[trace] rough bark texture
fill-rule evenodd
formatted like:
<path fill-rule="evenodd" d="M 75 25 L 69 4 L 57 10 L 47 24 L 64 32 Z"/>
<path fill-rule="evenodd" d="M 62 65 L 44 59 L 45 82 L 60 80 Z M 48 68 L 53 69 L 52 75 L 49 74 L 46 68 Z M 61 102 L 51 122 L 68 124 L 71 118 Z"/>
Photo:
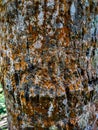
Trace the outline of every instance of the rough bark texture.
<path fill-rule="evenodd" d="M 6 100 L 6 104 L 8 116 L 9 130 L 67 130 L 97 130 L 98 108 L 98 4 L 97 0 L 3 0 L 0 5 L 0 52 L 1 82 L 3 86 Z"/>

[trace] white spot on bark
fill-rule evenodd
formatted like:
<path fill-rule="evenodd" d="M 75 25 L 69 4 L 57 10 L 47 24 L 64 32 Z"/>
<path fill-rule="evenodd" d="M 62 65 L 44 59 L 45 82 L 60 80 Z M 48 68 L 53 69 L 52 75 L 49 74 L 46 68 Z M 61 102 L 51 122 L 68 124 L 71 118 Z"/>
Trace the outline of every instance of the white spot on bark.
<path fill-rule="evenodd" d="M 48 0 L 47 5 L 48 6 L 52 6 L 50 7 L 54 6 L 54 0 Z"/>
<path fill-rule="evenodd" d="M 75 5 L 74 2 L 73 2 L 70 8 L 71 19 L 74 20 L 75 15 L 76 11 Z"/>
<path fill-rule="evenodd" d="M 39 49 L 42 47 L 42 43 L 39 41 L 38 41 L 34 44 L 34 48 Z"/>
<path fill-rule="evenodd" d="M 53 104 L 51 102 L 51 104 L 48 111 L 48 116 L 49 118 L 52 114 L 53 108 Z"/>
<path fill-rule="evenodd" d="M 17 30 L 20 31 L 24 31 L 25 26 L 24 21 L 24 17 L 22 15 L 18 15 L 17 24 Z"/>
<path fill-rule="evenodd" d="M 43 19 L 44 15 L 43 11 L 40 11 L 39 15 L 38 16 L 38 21 L 39 19 L 38 24 L 41 25 L 43 24 L 44 17 Z"/>
<path fill-rule="evenodd" d="M 93 89 L 93 87 L 89 85 L 88 86 L 88 91 L 92 91 Z"/>
<path fill-rule="evenodd" d="M 68 104 L 67 103 L 67 99 L 64 99 L 63 102 L 64 105 Z"/>

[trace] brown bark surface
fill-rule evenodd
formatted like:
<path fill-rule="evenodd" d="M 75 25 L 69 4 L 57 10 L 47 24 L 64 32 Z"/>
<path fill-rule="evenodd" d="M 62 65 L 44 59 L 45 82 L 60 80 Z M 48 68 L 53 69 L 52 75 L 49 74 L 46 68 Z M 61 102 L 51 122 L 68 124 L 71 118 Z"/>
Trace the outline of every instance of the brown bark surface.
<path fill-rule="evenodd" d="M 39 0 L 5 0 L 0 3 L 0 71 L 0 79 L 4 90 L 7 110 L 8 116 L 9 130 L 67 130 L 88 130 L 95 129 L 97 130 L 98 107 L 98 4 L 97 0 Z"/>

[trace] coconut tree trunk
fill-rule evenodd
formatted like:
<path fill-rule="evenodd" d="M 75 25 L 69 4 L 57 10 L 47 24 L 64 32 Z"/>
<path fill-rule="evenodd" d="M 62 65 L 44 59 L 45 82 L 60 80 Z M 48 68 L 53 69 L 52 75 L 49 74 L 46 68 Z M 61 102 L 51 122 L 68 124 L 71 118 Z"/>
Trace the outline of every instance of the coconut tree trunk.
<path fill-rule="evenodd" d="M 9 130 L 66 130 L 83 130 L 88 128 L 97 129 L 96 121 L 98 117 L 97 111 L 98 101 L 98 42 L 98 4 L 97 0 L 40 0 L 5 0 L 0 3 L 0 60 L 0 79 L 3 86 L 4 91 L 5 95 L 8 118 Z"/>

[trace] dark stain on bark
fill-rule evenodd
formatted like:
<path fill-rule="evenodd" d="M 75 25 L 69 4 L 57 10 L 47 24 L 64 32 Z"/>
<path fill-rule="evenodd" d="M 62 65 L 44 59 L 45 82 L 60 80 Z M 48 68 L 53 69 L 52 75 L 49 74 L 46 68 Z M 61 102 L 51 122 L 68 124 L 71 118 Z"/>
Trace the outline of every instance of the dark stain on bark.
<path fill-rule="evenodd" d="M 19 77 L 19 74 L 17 73 L 14 74 L 16 85 L 16 86 L 19 85 L 19 79 L 20 81 Z"/>

